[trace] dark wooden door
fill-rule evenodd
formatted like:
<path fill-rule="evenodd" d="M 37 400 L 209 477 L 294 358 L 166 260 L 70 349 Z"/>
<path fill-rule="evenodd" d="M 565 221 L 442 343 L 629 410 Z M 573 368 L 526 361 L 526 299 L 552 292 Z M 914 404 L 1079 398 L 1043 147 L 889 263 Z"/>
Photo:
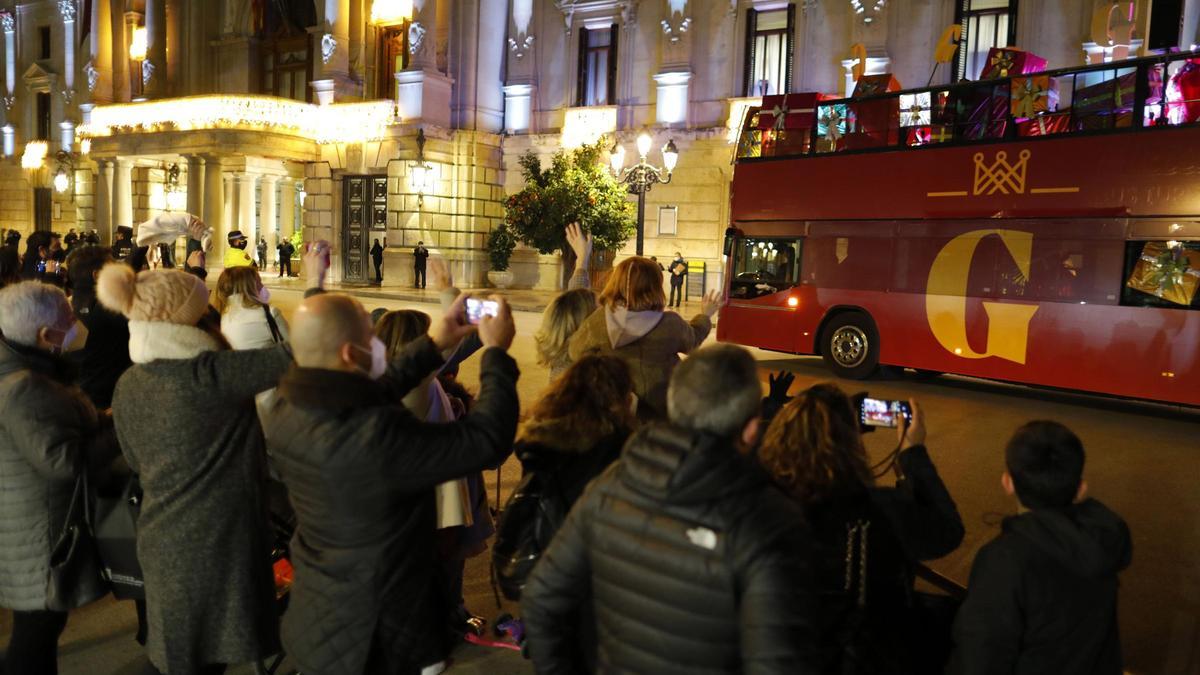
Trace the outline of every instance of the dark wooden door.
<path fill-rule="evenodd" d="M 375 237 L 381 239 L 386 235 L 387 192 L 387 177 L 383 175 L 345 176 L 343 183 L 344 188 L 343 211 L 343 281 L 351 283 L 366 283 L 373 279 L 370 264 L 369 250 Z"/>

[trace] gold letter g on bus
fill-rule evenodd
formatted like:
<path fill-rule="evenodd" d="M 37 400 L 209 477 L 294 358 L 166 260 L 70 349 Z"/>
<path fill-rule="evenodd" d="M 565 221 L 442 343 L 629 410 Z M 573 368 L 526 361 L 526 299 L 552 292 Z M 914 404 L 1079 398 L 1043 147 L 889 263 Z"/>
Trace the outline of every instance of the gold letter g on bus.
<path fill-rule="evenodd" d="M 928 323 L 935 338 L 948 351 L 963 358 L 978 359 L 993 356 L 1021 364 L 1026 363 L 1028 324 L 1038 309 L 1038 305 L 1002 303 L 984 301 L 983 306 L 988 319 L 987 345 L 981 354 L 970 347 L 967 334 L 966 315 L 968 282 L 973 258 L 980 240 L 990 235 L 999 236 L 1024 278 L 1029 279 L 1033 238 L 1032 233 L 1012 230 L 990 229 L 967 232 L 954 238 L 941 249 L 931 266 L 926 293 L 926 307 Z"/>

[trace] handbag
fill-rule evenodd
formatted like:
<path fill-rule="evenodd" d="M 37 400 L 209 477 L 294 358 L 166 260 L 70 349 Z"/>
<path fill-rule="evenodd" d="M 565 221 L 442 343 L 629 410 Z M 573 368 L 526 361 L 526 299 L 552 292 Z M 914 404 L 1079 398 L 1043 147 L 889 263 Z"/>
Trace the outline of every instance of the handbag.
<path fill-rule="evenodd" d="M 105 576 L 112 588 L 113 595 L 119 600 L 145 600 L 144 577 L 137 555 L 137 523 L 141 507 L 142 491 L 137 474 L 131 474 L 120 492 L 114 496 L 97 498 L 95 524 L 95 536 Z"/>
<path fill-rule="evenodd" d="M 263 309 L 268 326 L 272 336 L 272 341 L 277 344 L 284 342 L 281 332 L 276 321 L 271 312 L 271 309 L 269 305 L 263 305 Z"/>
<path fill-rule="evenodd" d="M 86 470 L 81 470 L 77 479 L 62 531 L 51 552 L 46 591 L 46 606 L 48 610 L 63 612 L 85 605 L 105 595 L 109 589 L 102 575 L 102 566 L 91 526 Z"/>

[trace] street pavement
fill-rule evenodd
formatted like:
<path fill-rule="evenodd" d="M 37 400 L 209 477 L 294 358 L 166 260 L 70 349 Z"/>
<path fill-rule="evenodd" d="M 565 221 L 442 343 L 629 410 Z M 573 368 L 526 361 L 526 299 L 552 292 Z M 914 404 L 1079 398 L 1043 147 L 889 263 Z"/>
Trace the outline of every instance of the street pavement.
<path fill-rule="evenodd" d="M 1200 508 L 1195 487 L 1200 468 L 1200 412 L 953 377 L 924 380 L 898 372 L 866 382 L 839 382 L 849 392 L 866 390 L 878 398 L 918 398 L 927 414 L 929 450 L 961 512 L 968 532 L 961 549 L 930 566 L 961 584 L 967 582 L 971 561 L 980 547 L 998 533 L 1000 520 L 1017 509 L 1000 488 L 1004 444 L 1014 428 L 1029 419 L 1048 418 L 1064 422 L 1080 435 L 1088 452 L 1086 475 L 1091 493 L 1128 519 L 1134 539 L 1133 565 L 1121 576 L 1120 621 L 1127 672 L 1150 675 L 1200 675 Z M 66 675 L 99 673 L 138 674 L 145 660 L 133 639 L 136 622 L 131 604 L 103 601 L 73 613 L 61 644 L 60 672 Z M 518 388 L 525 409 L 548 384 L 548 372 L 536 365 L 532 336 L 541 320 L 537 313 L 519 310 L 514 314 L 519 334 L 511 351 L 523 369 Z M 517 652 L 464 645 L 456 654 L 451 673 L 502 675 L 533 672 Z M 464 593 L 471 610 L 492 620 L 500 611 L 515 611 L 508 602 L 498 609 L 490 586 L 486 554 L 468 562 Z M 787 370 L 797 375 L 793 392 L 811 384 L 832 379 L 820 360 L 756 351 L 764 378 L 773 370 Z M 484 474 L 492 501 L 499 481 L 501 503 L 515 486 L 521 470 L 513 458 L 499 471 Z M 407 308 L 436 311 L 436 307 L 369 290 L 362 299 L 366 307 Z M 895 447 L 895 436 L 884 430 L 867 436 L 867 448 L 873 459 L 881 459 Z M 275 286 L 273 303 L 290 315 L 300 298 L 300 291 Z M 478 386 L 478 357 L 464 364 L 459 379 L 469 387 Z M 11 620 L 7 613 L 0 614 L 0 643 L 7 641 Z M 518 306 L 536 309 L 542 296 L 527 293 Z M 231 672 L 251 673 L 249 666 Z"/>

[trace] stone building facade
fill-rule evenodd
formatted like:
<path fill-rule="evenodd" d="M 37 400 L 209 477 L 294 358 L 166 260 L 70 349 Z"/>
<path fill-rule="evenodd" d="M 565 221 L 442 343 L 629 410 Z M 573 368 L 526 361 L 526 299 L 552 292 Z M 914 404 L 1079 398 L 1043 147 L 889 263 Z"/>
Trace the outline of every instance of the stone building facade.
<path fill-rule="evenodd" d="M 731 129 L 762 94 L 807 91 L 845 95 L 852 86 L 851 69 L 862 58 L 868 73 L 891 72 L 907 87 L 974 77 L 988 45 L 1014 44 L 1047 57 L 1052 68 L 1133 55 L 1145 50 L 1187 49 L 1199 41 L 1200 0 L 441 0 L 9 0 L 0 4 L 5 79 L 0 172 L 0 228 L 97 229 L 107 241 L 116 226 L 137 224 L 162 209 L 188 209 L 224 233 L 235 229 L 273 245 L 299 230 L 303 239 L 327 238 L 335 243 L 334 278 L 350 282 L 373 280 L 366 253 L 376 238 L 387 243 L 385 285 L 411 284 L 409 251 L 418 240 L 442 252 L 465 285 L 483 284 L 487 265 L 483 239 L 502 221 L 504 195 L 522 186 L 516 161 L 527 151 L 542 156 L 605 136 L 635 155 L 634 138 L 644 131 L 655 139 L 648 160 L 661 165 L 660 147 L 673 139 L 681 154 L 670 184 L 656 186 L 647 196 L 645 253 L 664 259 L 676 252 L 707 266 L 706 282 L 717 285 L 721 276 L 720 240 L 727 223 L 732 161 Z M 560 279 L 555 258 L 519 249 L 512 264 L 519 285 L 552 288 Z M 934 52 L 947 26 L 962 25 L 965 38 L 952 64 L 934 69 Z M 60 169 L 71 177 L 62 193 L 51 188 Z"/>

